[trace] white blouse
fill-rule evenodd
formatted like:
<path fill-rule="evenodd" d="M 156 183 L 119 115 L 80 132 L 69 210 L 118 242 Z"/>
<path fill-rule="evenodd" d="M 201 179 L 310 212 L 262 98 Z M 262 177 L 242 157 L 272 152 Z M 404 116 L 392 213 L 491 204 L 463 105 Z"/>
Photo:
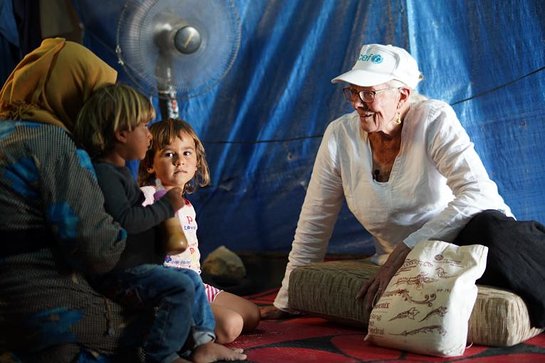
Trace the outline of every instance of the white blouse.
<path fill-rule="evenodd" d="M 288 294 L 289 274 L 296 267 L 323 260 L 340 209 L 345 198 L 349 209 L 360 223 L 374 238 L 375 254 L 371 259 L 378 264 L 383 264 L 396 245 L 402 242 L 411 247 L 421 240 L 433 239 L 451 242 L 474 214 L 486 209 L 500 210 L 511 216 L 511 211 L 500 196 L 496 185 L 489 177 L 466 132 L 459 121 L 453 109 L 446 103 L 436 100 L 426 100 L 411 106 L 404 120 L 400 150 L 395 159 L 388 182 L 376 182 L 372 175 L 372 154 L 367 134 L 360 129 L 360 121 L 357 112 L 346 114 L 331 123 L 327 128 L 318 152 L 298 223 L 283 283 L 274 303 L 277 308 L 288 310 Z"/>

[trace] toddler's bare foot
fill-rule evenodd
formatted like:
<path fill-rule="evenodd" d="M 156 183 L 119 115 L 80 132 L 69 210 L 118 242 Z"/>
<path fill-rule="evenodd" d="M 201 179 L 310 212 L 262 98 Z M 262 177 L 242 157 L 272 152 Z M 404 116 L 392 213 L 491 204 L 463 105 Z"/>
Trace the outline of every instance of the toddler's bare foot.
<path fill-rule="evenodd" d="M 242 349 L 231 349 L 219 344 L 214 342 L 210 342 L 205 344 L 198 346 L 193 352 L 191 356 L 192 362 L 197 363 L 207 363 L 214 362 L 222 360 L 227 361 L 246 360 L 247 356 L 244 354 Z"/>

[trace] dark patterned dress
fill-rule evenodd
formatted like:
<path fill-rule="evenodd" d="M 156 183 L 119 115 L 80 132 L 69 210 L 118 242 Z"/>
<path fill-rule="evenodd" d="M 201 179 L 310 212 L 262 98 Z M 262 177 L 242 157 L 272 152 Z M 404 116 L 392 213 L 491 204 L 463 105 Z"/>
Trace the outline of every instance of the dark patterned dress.
<path fill-rule="evenodd" d="M 91 288 L 83 275 L 103 274 L 114 267 L 125 247 L 125 232 L 104 210 L 102 193 L 97 183 L 90 159 L 84 151 L 77 149 L 69 134 L 63 128 L 41 123 L 13 121 L 1 121 L 0 126 L 0 353 L 9 351 L 28 361 L 33 361 L 32 352 L 60 349 L 54 355 L 54 362 L 69 361 L 72 354 L 114 353 L 122 345 L 137 344 L 127 336 L 129 319 L 121 315 L 121 307 L 106 299 Z"/>

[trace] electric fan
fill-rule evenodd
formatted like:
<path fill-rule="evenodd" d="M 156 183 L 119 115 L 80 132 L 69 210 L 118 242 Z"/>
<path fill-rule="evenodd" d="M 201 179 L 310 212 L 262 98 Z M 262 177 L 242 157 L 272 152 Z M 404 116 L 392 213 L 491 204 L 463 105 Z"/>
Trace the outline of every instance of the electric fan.
<path fill-rule="evenodd" d="M 134 85 L 145 93 L 154 93 L 158 95 L 162 118 L 178 118 L 177 99 L 194 97 L 205 92 L 223 78 L 233 64 L 240 45 L 240 21 L 232 0 L 127 0 L 122 10 L 117 27 L 116 51 L 119 62 Z"/>

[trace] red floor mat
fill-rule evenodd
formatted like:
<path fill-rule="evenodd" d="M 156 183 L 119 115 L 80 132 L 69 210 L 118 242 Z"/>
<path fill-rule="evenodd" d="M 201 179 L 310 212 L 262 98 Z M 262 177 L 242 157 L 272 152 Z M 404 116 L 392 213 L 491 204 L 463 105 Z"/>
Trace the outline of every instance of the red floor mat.
<path fill-rule="evenodd" d="M 364 341 L 364 331 L 331 323 L 319 318 L 304 316 L 283 320 L 266 320 L 261 322 L 256 331 L 241 336 L 229 347 L 243 348 L 248 356 L 248 361 L 258 363 L 311 362 L 330 363 L 389 362 L 459 362 L 508 363 L 545 362 L 545 333 L 516 346 L 505 348 L 474 346 L 467 348 L 464 355 L 460 357 L 448 358 L 431 357 L 378 347 Z M 248 298 L 260 305 L 264 305 L 272 303 L 277 290 L 276 289 L 253 295 Z"/>

